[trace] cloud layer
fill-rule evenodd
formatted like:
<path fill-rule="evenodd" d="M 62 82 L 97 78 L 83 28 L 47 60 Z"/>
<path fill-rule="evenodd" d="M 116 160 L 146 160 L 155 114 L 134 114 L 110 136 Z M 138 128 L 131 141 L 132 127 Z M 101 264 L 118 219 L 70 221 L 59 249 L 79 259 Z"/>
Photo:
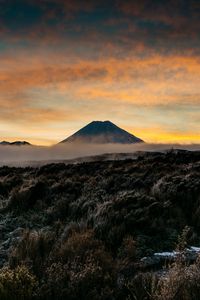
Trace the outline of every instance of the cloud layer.
<path fill-rule="evenodd" d="M 200 151 L 200 144 L 192 144 L 188 145 L 178 144 L 146 144 L 140 143 L 138 144 L 127 145 L 117 144 L 75 144 L 66 144 L 58 145 L 51 147 L 25 146 L 0 146 L 0 158 L 1 156 L 0 166 L 8 165 L 13 166 L 36 166 L 50 163 L 61 162 L 66 162 L 70 163 L 70 160 L 87 161 L 91 159 L 95 156 L 105 154 L 113 154 L 113 158 L 118 153 L 129 153 L 131 158 L 137 157 L 137 151 L 150 151 L 157 152 L 167 151 L 172 149 L 183 149 L 191 151 Z"/>

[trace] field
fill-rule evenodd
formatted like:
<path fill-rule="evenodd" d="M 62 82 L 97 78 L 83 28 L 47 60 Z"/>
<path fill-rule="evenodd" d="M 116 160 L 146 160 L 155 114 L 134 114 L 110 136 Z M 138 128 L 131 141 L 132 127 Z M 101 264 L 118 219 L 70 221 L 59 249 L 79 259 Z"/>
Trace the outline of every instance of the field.
<path fill-rule="evenodd" d="M 138 300 L 147 299 L 200 299 L 200 269 L 198 257 L 189 262 L 185 254 L 185 248 L 191 246 L 200 246 L 200 151 L 189 151 L 173 150 L 163 153 L 141 153 L 134 159 L 92 161 L 73 164 L 51 164 L 35 168 L 31 167 L 20 168 L 8 167 L 0 167 L 0 300 L 21 299 L 92 299 L 134 299 Z M 171 261 L 147 264 L 147 258 L 153 258 L 155 252 L 171 251 L 176 249 L 180 255 Z"/>

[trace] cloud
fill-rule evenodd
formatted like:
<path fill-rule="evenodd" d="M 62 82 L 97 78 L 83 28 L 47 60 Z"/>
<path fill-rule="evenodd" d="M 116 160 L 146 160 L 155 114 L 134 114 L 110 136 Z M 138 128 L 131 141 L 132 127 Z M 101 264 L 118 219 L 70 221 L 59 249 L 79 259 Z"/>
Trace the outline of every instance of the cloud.
<path fill-rule="evenodd" d="M 49 55 L 47 59 L 40 55 L 28 55 L 23 55 L 15 56 L 14 60 L 12 56 L 7 56 L 3 59 L 2 68 L 0 72 L 0 88 L 1 120 L 14 120 L 21 123 L 25 122 L 34 123 L 38 122 L 51 124 L 68 120 L 81 118 L 82 110 L 86 113 L 90 106 L 94 114 L 100 111 L 105 112 L 105 106 L 110 113 L 116 105 L 124 109 L 130 105 L 150 106 L 151 107 L 164 104 L 172 105 L 183 104 L 190 106 L 198 105 L 199 101 L 199 89 L 200 65 L 199 61 L 196 57 L 172 56 L 165 56 L 155 55 L 150 57 L 140 58 L 135 56 L 124 59 L 110 58 L 102 58 L 98 60 L 84 60 L 78 59 L 71 63 L 66 61 L 64 55 Z M 100 103 L 104 104 L 100 108 Z M 71 114 L 72 118 L 68 118 Z"/>
<path fill-rule="evenodd" d="M 188 0 L 184 1 L 180 0 L 175 1 L 171 0 L 159 2 L 160 1 L 142 0 L 138 0 L 134 1 L 128 0 L 120 0 L 116 2 L 118 7 L 122 13 L 140 18 L 142 20 L 150 21 L 155 22 L 160 22 L 168 25 L 172 25 L 176 29 L 180 28 L 180 27 L 185 25 L 189 20 L 192 22 L 187 25 L 193 27 L 194 25 L 199 26 L 198 18 L 200 13 L 199 10 L 199 6 L 197 1 L 192 1 Z"/>
<path fill-rule="evenodd" d="M 137 156 L 137 151 L 163 151 L 174 148 L 177 149 L 186 149 L 192 151 L 200 149 L 200 145 L 196 144 L 185 145 L 170 143 L 172 144 L 140 144 L 126 145 L 114 144 L 100 145 L 102 144 L 94 145 L 80 144 L 79 147 L 72 145 L 74 144 L 64 145 L 59 145 L 52 147 L 31 147 L 27 146 L 23 147 L 5 146 L 0 146 L 0 151 L 1 161 L 0 165 L 4 165 L 25 166 L 25 165 L 36 166 L 46 164 L 51 162 L 55 162 L 85 157 L 85 161 L 89 161 L 91 159 L 87 156 L 92 156 L 110 153 L 132 153 L 133 158 Z"/>
<path fill-rule="evenodd" d="M 25 44 L 29 43 L 31 48 L 35 45 L 56 45 L 65 46 L 65 49 L 73 48 L 73 50 L 78 52 L 80 44 L 82 49 L 86 48 L 90 56 L 100 52 L 106 54 L 110 46 L 110 54 L 126 55 L 130 48 L 141 50 L 141 44 L 148 50 L 171 52 L 176 51 L 188 52 L 192 50 L 199 51 L 199 45 L 200 15 L 196 1 L 164 1 L 164 2 L 144 0 L 140 1 L 100 1 L 101 2 L 88 1 L 84 2 L 80 1 L 43 0 L 37 1 L 30 0 L 28 1 L 20 1 L 21 5 L 16 6 L 14 1 L 4 1 L 4 8 L 0 15 L 3 30 L 1 36 L 7 43 L 17 44 Z M 22 16 L 25 16 L 26 26 L 22 22 Z M 10 26 L 14 21 L 18 26 Z M 186 43 L 190 38 L 190 44 Z"/>
<path fill-rule="evenodd" d="M 31 135 L 36 127 L 40 123 L 43 131 L 38 133 L 44 138 L 44 144 L 48 139 L 47 125 L 51 128 L 56 127 L 59 133 L 53 132 L 54 136 L 50 140 L 55 141 L 75 128 L 94 118 L 115 118 L 116 123 L 126 116 L 129 123 L 136 126 L 145 119 L 154 129 L 153 118 L 161 128 L 160 132 L 157 128 L 157 136 L 161 138 L 163 127 L 168 125 L 167 118 L 171 119 L 172 113 L 171 106 L 174 106 L 174 113 L 177 117 L 177 121 L 172 116 L 174 129 L 180 132 L 180 126 L 184 127 L 184 117 L 191 115 L 190 120 L 194 119 L 192 141 L 198 128 L 200 63 L 199 14 L 198 1 L 151 1 L 147 0 L 135 1 L 122 0 L 110 1 L 87 1 L 41 0 L 37 1 L 29 0 L 22 0 L 17 4 L 12 0 L 0 1 L 2 8 L 0 15 L 1 26 L 0 33 L 0 104 L 1 108 L 0 119 L 2 131 L 11 126 L 17 137 L 16 124 L 20 125 L 19 130 L 24 130 L 23 126 L 30 128 Z M 133 117 L 137 115 L 139 106 L 141 111 L 145 111 L 143 118 L 139 115 L 138 119 Z M 65 127 L 70 122 L 70 129 Z"/>
<path fill-rule="evenodd" d="M 59 82 L 70 82 L 80 80 L 97 80 L 106 77 L 106 70 L 101 67 L 90 66 L 89 64 L 82 65 L 84 66 L 79 65 L 62 67 L 63 66 L 52 66 L 54 65 L 46 66 L 39 66 L 34 69 L 27 69 L 19 68 L 18 70 L 0 73 L 0 91 L 2 92 L 11 89 L 14 91 L 18 91 L 25 88 L 44 86 L 52 83 Z"/>

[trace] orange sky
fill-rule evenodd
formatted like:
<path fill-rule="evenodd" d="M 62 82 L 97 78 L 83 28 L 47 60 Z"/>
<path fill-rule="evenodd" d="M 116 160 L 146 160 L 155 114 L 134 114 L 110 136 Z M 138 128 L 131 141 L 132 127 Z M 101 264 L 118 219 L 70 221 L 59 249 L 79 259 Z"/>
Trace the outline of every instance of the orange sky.
<path fill-rule="evenodd" d="M 35 144 L 50 145 L 58 142 L 93 120 L 109 120 L 136 135 L 147 142 L 160 143 L 200 143 L 200 64 L 199 9 L 196 1 L 185 1 L 185 6 L 169 1 L 164 4 L 153 7 L 150 1 L 126 1 L 113 1 L 112 6 L 103 1 L 100 6 L 90 1 L 84 7 L 79 0 L 72 3 L 67 1 L 41 0 L 36 4 L 30 0 L 19 5 L 13 1 L 5 2 L 0 19 L 2 26 L 0 33 L 0 140 L 26 140 Z"/>

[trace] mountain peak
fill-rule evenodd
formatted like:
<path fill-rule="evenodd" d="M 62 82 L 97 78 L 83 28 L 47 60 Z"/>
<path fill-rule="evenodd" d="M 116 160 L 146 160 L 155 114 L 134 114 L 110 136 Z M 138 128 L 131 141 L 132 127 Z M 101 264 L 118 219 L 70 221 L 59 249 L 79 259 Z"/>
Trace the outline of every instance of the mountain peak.
<path fill-rule="evenodd" d="M 114 125 L 111 121 L 107 120 L 106 121 L 102 121 L 96 120 L 97 121 L 93 121 L 87 125 L 110 125 L 108 124 Z"/>
<path fill-rule="evenodd" d="M 109 120 L 105 120 L 107 121 L 93 121 L 75 133 L 71 136 L 61 142 L 62 143 L 70 142 L 91 143 L 103 143 L 101 144 L 110 143 L 114 143 L 125 144 L 138 143 L 143 142 L 142 140 L 126 131 L 120 128 Z"/>

